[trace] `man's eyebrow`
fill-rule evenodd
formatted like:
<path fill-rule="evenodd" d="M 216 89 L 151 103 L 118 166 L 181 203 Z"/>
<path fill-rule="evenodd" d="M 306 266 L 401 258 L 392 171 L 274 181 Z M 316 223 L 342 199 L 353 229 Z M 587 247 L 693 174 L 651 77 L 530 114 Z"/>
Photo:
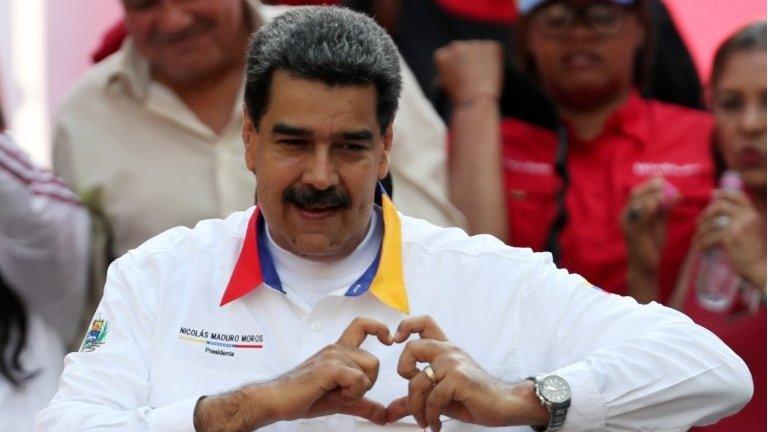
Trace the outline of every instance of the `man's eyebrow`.
<path fill-rule="evenodd" d="M 340 135 L 343 139 L 355 141 L 373 141 L 373 134 L 370 130 L 364 129 L 357 131 L 350 131 L 342 132 Z"/>
<path fill-rule="evenodd" d="M 312 135 L 312 134 L 309 130 L 298 127 L 292 126 L 282 123 L 278 123 L 273 126 L 272 133 L 274 134 L 289 135 L 303 137 L 308 137 Z"/>

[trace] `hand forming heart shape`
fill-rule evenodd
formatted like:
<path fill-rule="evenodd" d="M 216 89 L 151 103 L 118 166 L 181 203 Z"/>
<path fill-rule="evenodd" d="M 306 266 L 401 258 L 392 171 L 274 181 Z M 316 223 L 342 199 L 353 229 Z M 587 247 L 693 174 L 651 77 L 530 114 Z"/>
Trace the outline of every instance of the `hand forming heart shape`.
<path fill-rule="evenodd" d="M 526 381 L 515 384 L 506 383 L 490 375 L 462 349 L 450 343 L 441 328 L 428 316 L 405 318 L 399 325 L 393 338 L 384 323 L 366 318 L 356 318 L 345 330 L 336 343 L 327 346 L 298 366 L 269 384 L 272 396 L 269 400 L 274 418 L 282 420 L 317 417 L 338 413 L 359 416 L 380 425 L 393 422 L 412 414 L 420 427 L 430 427 L 436 431 L 441 429 L 441 413 L 465 422 L 488 426 L 504 426 L 518 424 L 545 424 L 550 414 L 532 395 L 532 382 Z M 364 396 L 372 388 L 378 376 L 379 359 L 359 347 L 368 335 L 375 335 L 382 344 L 405 343 L 412 334 L 419 334 L 421 338 L 407 342 L 398 362 L 397 373 L 410 382 L 408 394 L 393 401 L 386 407 Z M 417 363 L 427 363 L 433 372 L 432 377 L 417 367 Z"/>

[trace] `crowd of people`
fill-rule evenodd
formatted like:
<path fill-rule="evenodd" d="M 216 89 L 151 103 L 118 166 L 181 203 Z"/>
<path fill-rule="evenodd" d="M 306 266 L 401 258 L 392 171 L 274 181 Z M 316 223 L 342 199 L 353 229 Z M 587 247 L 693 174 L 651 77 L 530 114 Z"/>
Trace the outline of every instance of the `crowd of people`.
<path fill-rule="evenodd" d="M 378 120 L 386 152 L 374 167 L 381 182 L 365 182 L 369 161 L 359 155 L 380 133 L 352 132 L 332 163 L 341 175 L 315 167 L 302 177 L 319 191 L 318 202 L 364 208 L 364 197 L 375 195 L 380 209 L 372 219 L 344 219 L 345 227 L 361 227 L 362 247 L 342 249 L 359 261 L 392 262 L 388 227 L 397 219 L 391 209 L 442 227 L 459 227 L 471 235 L 489 234 L 510 246 L 550 253 L 557 266 L 582 276 L 590 286 L 646 304 L 654 302 L 676 309 L 712 332 L 746 362 L 754 385 L 754 395 L 742 410 L 729 416 L 693 418 L 701 431 L 762 430 L 766 429 L 766 22 L 751 23 L 724 40 L 715 54 L 711 75 L 702 86 L 682 40 L 662 0 L 609 0 L 361 1 L 329 1 L 371 15 L 389 33 L 403 56 L 382 75 L 399 69 L 400 83 L 376 83 Z M 35 416 L 55 395 L 66 351 L 89 353 L 101 348 L 111 330 L 115 339 L 135 333 L 150 338 L 155 331 L 138 318 L 128 329 L 101 316 L 133 308 L 150 322 L 171 322 L 142 305 L 126 287 L 140 286 L 139 266 L 168 283 L 195 283 L 166 276 L 172 271 L 141 252 L 108 273 L 109 264 L 166 230 L 228 216 L 258 203 L 269 227 L 252 249 L 270 248 L 286 290 L 316 277 L 289 262 L 291 219 L 281 226 L 278 202 L 312 203 L 312 191 L 282 188 L 311 132 L 279 121 L 270 130 L 259 130 L 268 99 L 291 105 L 276 96 L 278 85 L 305 90 L 294 97 L 310 113 L 314 105 L 303 96 L 318 91 L 300 80 L 316 73 L 264 40 L 260 51 L 250 48 L 253 33 L 268 26 L 277 41 L 285 28 L 271 22 L 305 0 L 263 3 L 255 0 L 123 0 L 124 18 L 107 32 L 94 57 L 95 64 L 72 89 L 54 124 L 53 173 L 33 166 L 0 120 L 0 403 L 0 430 L 32 430 Z M 170 363 L 144 372 L 141 358 L 104 350 L 107 362 L 125 362 L 125 366 L 89 364 L 89 357 L 69 356 L 58 399 L 39 417 L 43 431 L 101 421 L 140 428 L 170 426 L 149 411 L 109 412 L 87 400 L 72 401 L 101 371 L 132 379 L 118 382 L 130 396 L 114 396 L 114 405 L 134 403 L 148 388 L 131 375 L 169 373 L 166 385 L 184 387 Z M 427 252 L 419 261 L 444 269 L 430 278 L 449 284 L 450 274 L 463 264 L 494 289 L 503 290 L 505 274 L 462 259 L 434 264 Z M 194 262 L 207 253 L 199 244 L 182 245 L 167 243 L 149 250 Z M 250 143 L 269 133 L 289 144 L 276 155 L 262 154 Z M 387 294 L 374 294 L 398 310 L 419 309 L 423 300 L 409 285 L 405 304 Z M 300 294 L 305 309 L 318 308 L 327 292 L 319 275 L 316 288 Z M 228 409 L 224 397 L 195 405 L 195 428 L 212 419 L 197 411 Z M 344 175 L 364 183 L 359 196 L 335 189 L 333 177 Z M 358 83 L 337 71 L 323 71 L 320 79 L 332 88 Z M 445 317 L 462 309 L 484 315 L 477 301 L 434 309 Z M 203 279 L 219 278 L 218 269 L 201 262 L 190 272 Z M 538 349 L 530 358 L 544 361 L 550 347 L 527 341 Z M 315 253 L 319 239 L 300 240 L 298 249 Z M 150 401 L 174 402 L 173 391 L 154 393 Z M 165 405 L 162 415 L 172 420 L 187 412 Z M 329 127 L 351 121 L 344 113 L 328 120 Z M 259 269 L 265 282 L 277 276 L 274 267 Z M 221 392 L 240 383 L 222 375 Z M 616 312 L 617 328 L 605 334 L 631 328 Z M 283 306 L 265 298 L 274 318 Z M 593 304 L 574 307 L 583 314 L 595 313 Z M 258 69 L 276 64 L 291 74 Z M 508 311 L 486 319 L 504 324 Z M 614 393 L 622 410 L 633 402 Z M 409 228 L 428 238 L 432 227 Z M 412 412 L 419 426 L 435 423 Z M 97 396 L 111 398 L 106 380 Z M 576 410 L 572 417 L 587 423 L 587 415 Z M 346 316 L 354 311 L 338 309 L 327 313 Z M 344 261 L 348 271 L 357 271 L 352 259 Z M 566 281 L 542 275 L 541 282 Z M 397 108 L 395 119 L 380 115 Z M 674 319 L 658 311 L 660 321 Z"/>

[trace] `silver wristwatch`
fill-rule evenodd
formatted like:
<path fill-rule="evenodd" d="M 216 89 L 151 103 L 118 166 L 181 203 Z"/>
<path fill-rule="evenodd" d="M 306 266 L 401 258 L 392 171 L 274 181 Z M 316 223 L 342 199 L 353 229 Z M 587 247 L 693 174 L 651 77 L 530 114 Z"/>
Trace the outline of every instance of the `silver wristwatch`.
<path fill-rule="evenodd" d="M 535 431 L 548 432 L 554 432 L 560 430 L 564 423 L 566 418 L 567 412 L 571 402 L 571 395 L 570 388 L 566 380 L 558 375 L 548 374 L 542 374 L 534 377 L 529 377 L 534 383 L 535 393 L 542 403 L 550 412 L 550 418 L 549 423 L 545 428 L 533 427 Z"/>

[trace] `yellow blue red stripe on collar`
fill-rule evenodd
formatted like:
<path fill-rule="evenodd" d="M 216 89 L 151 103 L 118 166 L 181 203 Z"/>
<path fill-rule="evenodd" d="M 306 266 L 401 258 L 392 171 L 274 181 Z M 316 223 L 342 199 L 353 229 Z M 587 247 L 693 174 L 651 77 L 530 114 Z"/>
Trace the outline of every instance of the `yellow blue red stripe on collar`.
<path fill-rule="evenodd" d="M 408 315 L 410 309 L 404 279 L 402 253 L 402 239 L 400 218 L 391 200 L 380 188 L 382 207 L 375 211 L 380 211 L 383 228 L 382 244 L 376 258 L 362 276 L 346 291 L 345 296 L 357 296 L 369 292 L 388 306 Z M 248 294 L 263 284 L 273 289 L 284 292 L 271 255 L 269 251 L 264 233 L 265 225 L 260 210 L 256 207 L 248 223 L 242 247 L 229 281 L 221 299 L 220 306 L 223 306 Z"/>

